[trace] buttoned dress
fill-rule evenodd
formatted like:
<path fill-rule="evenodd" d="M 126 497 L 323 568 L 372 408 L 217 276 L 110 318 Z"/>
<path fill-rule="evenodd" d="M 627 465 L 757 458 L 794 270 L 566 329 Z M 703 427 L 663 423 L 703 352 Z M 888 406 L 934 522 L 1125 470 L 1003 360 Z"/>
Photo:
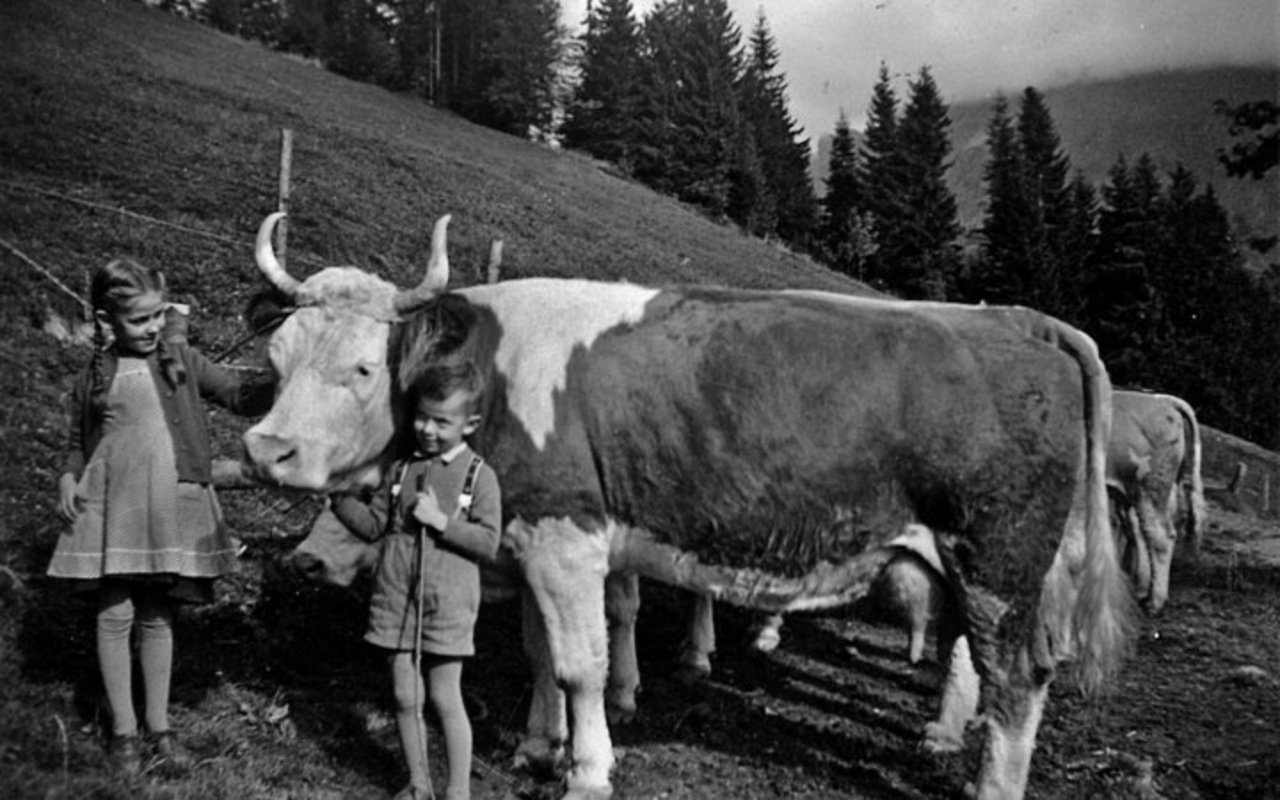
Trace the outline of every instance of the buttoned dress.
<path fill-rule="evenodd" d="M 270 386 L 248 391 L 236 374 L 216 367 L 185 346 L 171 345 L 186 368 L 187 383 L 172 387 L 158 372 L 157 358 L 112 357 L 105 366 L 110 381 L 103 409 L 89 411 L 89 379 L 83 377 L 73 396 L 72 411 L 74 447 L 65 469 L 78 477 L 78 490 L 84 502 L 80 513 L 57 542 L 47 570 L 48 576 L 78 580 L 77 589 L 94 589 L 103 577 L 136 579 L 162 584 L 175 599 L 198 601 L 212 600 L 212 579 L 236 570 L 236 552 L 211 483 L 208 433 L 203 419 L 185 419 L 193 413 L 204 414 L 199 395 L 208 394 L 239 410 L 265 406 L 271 395 Z"/>

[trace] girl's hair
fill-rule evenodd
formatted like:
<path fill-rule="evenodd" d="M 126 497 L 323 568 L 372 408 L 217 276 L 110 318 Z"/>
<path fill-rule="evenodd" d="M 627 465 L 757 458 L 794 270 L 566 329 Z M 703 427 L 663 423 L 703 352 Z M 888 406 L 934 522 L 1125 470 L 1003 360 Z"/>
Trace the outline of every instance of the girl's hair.
<path fill-rule="evenodd" d="M 110 262 L 95 271 L 90 284 L 90 298 L 93 309 L 114 316 L 122 312 L 127 302 L 140 295 L 151 292 L 163 295 L 167 286 L 162 271 L 145 267 L 130 259 L 122 258 Z M 106 335 L 102 324 L 95 313 L 94 352 L 91 367 L 91 402 L 99 410 L 105 406 L 107 391 L 103 361 L 106 348 Z M 162 373 L 171 386 L 176 386 L 186 381 L 185 368 L 169 350 L 163 336 L 158 340 L 157 351 Z"/>

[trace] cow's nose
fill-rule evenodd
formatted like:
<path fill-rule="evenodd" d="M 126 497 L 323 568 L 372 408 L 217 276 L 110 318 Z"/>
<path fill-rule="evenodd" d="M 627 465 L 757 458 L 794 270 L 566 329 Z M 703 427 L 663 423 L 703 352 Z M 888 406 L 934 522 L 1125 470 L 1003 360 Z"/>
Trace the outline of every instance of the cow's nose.
<path fill-rule="evenodd" d="M 309 553 L 296 552 L 289 558 L 288 562 L 293 569 L 306 578 L 310 580 L 317 580 L 323 573 L 323 563 L 320 559 Z"/>
<path fill-rule="evenodd" d="M 298 452 L 297 446 L 292 441 L 274 435 L 261 433 L 250 430 L 244 434 L 244 443 L 249 460 L 261 467 L 269 469 L 274 466 L 285 464 L 296 456 Z"/>

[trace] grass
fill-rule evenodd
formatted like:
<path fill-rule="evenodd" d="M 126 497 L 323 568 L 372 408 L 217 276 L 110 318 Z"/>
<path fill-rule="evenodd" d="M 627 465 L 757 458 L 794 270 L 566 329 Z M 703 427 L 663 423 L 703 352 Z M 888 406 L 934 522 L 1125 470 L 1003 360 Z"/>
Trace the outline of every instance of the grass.
<path fill-rule="evenodd" d="M 252 238 L 261 219 L 276 208 L 280 128 L 294 130 L 288 264 L 299 274 L 333 263 L 355 263 L 405 285 L 418 282 L 435 217 L 451 213 L 450 250 L 455 286 L 481 281 L 491 239 L 505 240 L 504 278 L 538 275 L 858 291 L 859 286 L 796 254 L 725 227 L 572 153 L 556 152 L 476 126 L 410 98 L 343 79 L 263 48 L 125 0 L 11 0 L 0 5 L 0 237 L 83 297 L 88 271 L 123 254 L 164 268 L 175 299 L 194 303 L 192 341 L 207 353 L 220 352 L 245 333 L 239 311 L 262 282 L 252 261 Z M 376 795 L 398 789 L 401 765 L 392 727 L 386 726 L 384 666 L 358 644 L 365 609 L 358 599 L 302 584 L 276 566 L 308 524 L 317 502 L 248 492 L 223 494 L 228 520 L 248 547 L 239 576 L 221 582 L 217 604 L 184 611 L 177 632 L 173 711 L 175 725 L 201 760 L 196 770 L 178 775 L 154 765 L 136 782 L 120 780 L 106 767 L 90 610 L 41 576 L 60 530 L 51 508 L 67 430 L 62 398 L 89 353 L 40 332 L 51 311 L 74 319 L 77 304 L 9 250 L 0 248 L 0 391 L 11 400 L 0 407 L 0 561 L 26 583 L 0 603 L 0 796 L 16 798 L 339 798 Z M 499 725 L 477 725 L 477 797 L 509 797 L 518 782 L 484 754 L 509 752 L 521 712 L 505 707 Z M 214 411 L 215 451 L 235 455 L 244 422 Z M 513 613 L 496 619 L 484 646 L 519 652 Z M 488 681 L 483 652 L 467 683 Z M 524 782 L 521 797 L 552 790 Z"/>

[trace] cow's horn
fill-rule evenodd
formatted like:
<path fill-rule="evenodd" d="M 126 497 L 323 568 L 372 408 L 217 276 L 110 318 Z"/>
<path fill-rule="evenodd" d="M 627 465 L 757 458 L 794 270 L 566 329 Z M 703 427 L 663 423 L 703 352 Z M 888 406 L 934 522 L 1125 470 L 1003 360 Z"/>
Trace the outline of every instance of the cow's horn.
<path fill-rule="evenodd" d="M 255 256 L 258 267 L 270 283 L 290 298 L 294 297 L 301 283 L 289 275 L 275 257 L 272 242 L 272 237 L 276 223 L 287 215 L 283 212 L 276 212 L 269 215 L 260 226 L 255 245 Z"/>
<path fill-rule="evenodd" d="M 431 249 L 425 275 L 421 283 L 414 289 L 402 290 L 395 296 L 394 307 L 399 314 L 409 313 L 429 301 L 447 286 L 449 275 L 449 267 L 447 253 L 447 227 L 452 215 L 444 215 L 436 221 L 433 231 Z"/>

